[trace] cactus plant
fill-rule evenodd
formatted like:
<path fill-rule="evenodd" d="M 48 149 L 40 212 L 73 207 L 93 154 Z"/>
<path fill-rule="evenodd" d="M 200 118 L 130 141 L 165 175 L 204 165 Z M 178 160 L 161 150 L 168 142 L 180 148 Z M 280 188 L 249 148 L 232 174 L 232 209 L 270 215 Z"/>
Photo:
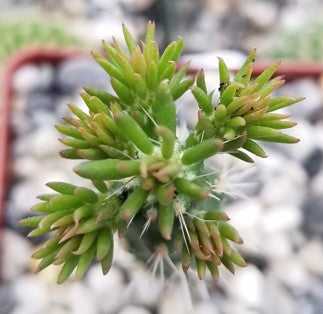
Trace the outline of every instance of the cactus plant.
<path fill-rule="evenodd" d="M 91 180 L 96 190 L 61 182 L 51 182 L 47 184 L 54 192 L 37 197 L 42 201 L 31 208 L 40 214 L 20 220 L 22 225 L 33 229 L 28 236 L 35 236 L 51 233 L 49 238 L 32 256 L 40 261 L 37 268 L 38 272 L 51 264 L 63 264 L 58 277 L 58 283 L 64 282 L 76 268 L 75 278 L 82 277 L 94 258 L 101 263 L 104 275 L 108 272 L 113 261 L 114 235 L 117 234 L 128 241 L 128 249 L 146 263 L 152 251 L 162 254 L 176 264 L 181 262 L 184 273 L 191 267 L 195 267 L 198 276 L 201 280 L 208 269 L 213 278 L 218 278 L 220 264 L 233 273 L 235 265 L 243 267 L 247 264 L 231 243 L 243 244 L 243 240 L 236 229 L 228 222 L 229 218 L 221 207 L 222 193 L 216 189 L 216 174 L 204 164 L 206 159 L 217 154 L 226 153 L 248 162 L 253 162 L 250 153 L 263 158 L 267 156 L 258 141 L 295 143 L 299 140 L 279 130 L 295 126 L 295 122 L 285 121 L 289 116 L 274 111 L 301 101 L 303 98 L 271 97 L 271 93 L 285 82 L 281 77 L 271 79 L 280 63 L 275 63 L 252 81 L 251 76 L 256 51 L 252 52 L 232 79 L 224 60 L 219 59 L 220 99 L 213 99 L 213 91 L 207 91 L 203 69 L 194 77 L 187 77 L 188 63 L 178 69 L 178 61 L 183 48 L 183 38 L 171 42 L 161 54 L 154 39 L 155 25 L 149 21 L 145 40 L 141 47 L 137 45 L 127 28 L 123 24 L 123 32 L 128 51 L 124 51 L 115 39 L 112 45 L 103 41 L 107 57 L 93 52 L 94 59 L 108 74 L 115 94 L 86 87 L 80 95 L 89 109 L 86 113 L 70 103 L 69 108 L 75 117 L 65 118 L 66 124 L 57 126 L 57 130 L 66 136 L 60 140 L 68 147 L 61 152 L 61 157 L 69 159 L 85 159 L 74 170 L 79 176 Z M 180 141 L 177 130 L 176 100 L 190 89 L 199 107 L 198 122 L 184 141 Z"/>

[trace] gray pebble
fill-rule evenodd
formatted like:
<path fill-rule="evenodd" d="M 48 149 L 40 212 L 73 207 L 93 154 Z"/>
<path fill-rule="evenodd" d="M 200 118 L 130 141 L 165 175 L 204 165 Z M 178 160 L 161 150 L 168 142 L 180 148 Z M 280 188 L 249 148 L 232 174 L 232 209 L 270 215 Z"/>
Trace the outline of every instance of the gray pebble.
<path fill-rule="evenodd" d="M 13 231 L 9 229 L 4 229 L 2 235 L 4 244 L 2 254 L 2 279 L 8 282 L 16 280 L 29 268 L 30 264 L 31 245 L 29 241 L 25 237 L 21 236 Z"/>
<path fill-rule="evenodd" d="M 151 312 L 144 308 L 136 306 L 128 306 L 124 308 L 118 313 L 121 314 L 150 314 Z"/>
<path fill-rule="evenodd" d="M 74 58 L 69 60 L 68 60 L 59 65 L 57 77 L 57 83 L 60 90 L 64 93 L 73 93 L 78 90 L 83 86 L 91 86 L 92 88 L 105 89 L 108 84 L 108 76 L 104 71 L 96 62 L 91 59 L 81 58 Z"/>
<path fill-rule="evenodd" d="M 14 294 L 10 285 L 2 285 L 0 288 L 0 314 L 11 314 L 16 304 L 16 301 L 14 297 Z"/>
<path fill-rule="evenodd" d="M 303 101 L 287 108 L 288 112 L 294 115 L 294 119 L 308 119 L 312 117 L 319 109 L 322 109 L 321 102 L 321 91 L 318 83 L 313 79 L 307 78 L 303 78 L 284 85 L 276 91 L 278 95 L 293 97 L 306 97 Z"/>
<path fill-rule="evenodd" d="M 317 196 L 310 195 L 308 199 L 305 202 L 303 206 L 304 216 L 304 220 L 303 225 L 305 233 L 310 236 L 317 235 L 323 237 L 323 195 Z"/>
<path fill-rule="evenodd" d="M 53 82 L 54 76 L 54 71 L 52 65 L 48 64 L 38 65 L 30 64 L 26 64 L 17 69 L 14 75 L 12 84 L 13 90 L 19 94 L 26 94 L 36 90 L 43 90 L 49 88 Z"/>

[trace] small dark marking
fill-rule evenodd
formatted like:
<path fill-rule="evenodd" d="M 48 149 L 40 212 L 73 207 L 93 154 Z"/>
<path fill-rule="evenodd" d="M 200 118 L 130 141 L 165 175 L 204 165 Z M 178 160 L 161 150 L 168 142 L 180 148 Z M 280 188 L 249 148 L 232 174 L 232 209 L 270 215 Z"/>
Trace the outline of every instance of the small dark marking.
<path fill-rule="evenodd" d="M 127 198 L 129 194 L 129 192 L 125 190 L 122 190 L 124 191 L 120 194 L 119 198 L 121 201 L 125 201 Z"/>

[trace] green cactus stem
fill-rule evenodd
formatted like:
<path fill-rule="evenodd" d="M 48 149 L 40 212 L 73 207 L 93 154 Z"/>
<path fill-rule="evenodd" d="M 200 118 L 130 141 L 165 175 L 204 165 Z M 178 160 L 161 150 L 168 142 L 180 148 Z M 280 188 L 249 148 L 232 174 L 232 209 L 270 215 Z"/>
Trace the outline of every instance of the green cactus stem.
<path fill-rule="evenodd" d="M 101 262 L 103 274 L 107 273 L 112 265 L 115 233 L 127 239 L 129 250 L 139 259 L 146 262 L 153 251 L 164 252 L 174 264 L 181 263 L 185 273 L 191 267 L 195 267 L 198 278 L 203 279 L 207 269 L 216 280 L 220 274 L 218 268 L 221 264 L 234 274 L 234 266 L 245 267 L 246 263 L 239 253 L 232 247 L 232 243 L 242 244 L 243 240 L 236 229 L 228 222 L 229 218 L 221 207 L 222 193 L 216 189 L 214 172 L 205 166 L 204 161 L 208 158 L 220 153 L 227 153 L 248 162 L 253 161 L 249 154 L 261 157 L 268 157 L 258 141 L 294 143 L 299 140 L 280 131 L 296 124 L 285 120 L 288 116 L 273 112 L 298 102 L 303 98 L 271 97 L 271 93 L 285 82 L 280 77 L 271 79 L 280 63 L 275 63 L 252 81 L 251 75 L 255 54 L 253 50 L 233 79 L 223 59 L 219 59 L 220 87 L 220 98 L 215 100 L 213 91 L 207 91 L 203 69 L 194 77 L 187 77 L 188 63 L 176 71 L 183 46 L 182 38 L 169 44 L 164 52 L 160 52 L 154 38 L 155 24 L 149 21 L 145 40 L 141 46 L 137 45 L 127 28 L 123 24 L 123 31 L 128 51 L 124 51 L 115 39 L 112 44 L 103 42 L 107 57 L 93 52 L 93 57 L 108 75 L 114 92 L 110 93 L 86 87 L 81 96 L 88 108 L 87 113 L 73 105 L 68 106 L 74 117 L 65 118 L 66 124 L 55 126 L 64 137 L 60 140 L 68 147 L 60 153 L 66 159 L 84 159 L 74 170 L 80 176 L 91 180 L 96 190 L 60 182 L 47 183 L 54 193 L 40 195 L 41 202 L 32 207 L 39 215 L 21 220 L 22 225 L 33 229 L 28 236 L 51 233 L 51 237 L 32 256 L 41 260 L 36 270 L 40 271 L 51 264 L 63 264 L 62 269 L 58 277 L 58 283 L 64 282 L 76 268 L 76 279 L 83 277 L 93 258 Z M 178 139 L 177 127 L 176 100 L 190 89 L 200 109 L 197 123 L 184 142 Z"/>

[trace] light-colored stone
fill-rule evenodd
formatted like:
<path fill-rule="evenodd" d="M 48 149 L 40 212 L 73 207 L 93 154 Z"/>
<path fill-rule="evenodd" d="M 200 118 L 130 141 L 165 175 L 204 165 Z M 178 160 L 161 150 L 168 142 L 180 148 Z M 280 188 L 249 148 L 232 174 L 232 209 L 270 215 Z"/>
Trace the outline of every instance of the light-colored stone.
<path fill-rule="evenodd" d="M 59 124 L 65 124 L 65 122 L 61 119 L 64 117 L 73 116 L 73 115 L 69 109 L 68 104 L 70 103 L 74 104 L 83 103 L 85 107 L 85 105 L 84 102 L 80 99 L 79 94 L 75 92 L 73 95 L 70 95 L 62 96 L 57 100 L 57 104 L 54 109 L 55 110 L 55 114 L 59 119 Z M 57 130 L 57 134 L 61 134 L 58 132 Z"/>
<path fill-rule="evenodd" d="M 39 278 L 39 280 L 46 284 L 46 285 L 54 288 L 58 288 L 63 287 L 58 285 L 57 284 L 57 279 L 62 266 L 60 265 L 54 265 L 52 264 L 47 267 L 41 271 L 39 272 L 34 274 L 35 276 Z M 33 273 L 34 273 L 40 261 L 35 259 L 32 259 L 32 269 Z"/>
<path fill-rule="evenodd" d="M 59 88 L 66 93 L 71 93 L 75 92 L 83 86 L 90 86 L 96 88 L 104 89 L 108 83 L 108 77 L 104 70 L 93 60 L 80 57 L 81 58 L 74 58 L 61 63 L 58 69 L 58 76 L 57 80 Z"/>
<path fill-rule="evenodd" d="M 60 305 L 56 305 L 56 304 L 53 306 L 51 306 L 50 314 L 70 314 L 69 310 L 70 309 L 65 307 L 67 306 Z"/>
<path fill-rule="evenodd" d="M 289 287 L 298 291 L 302 291 L 304 290 L 309 279 L 308 275 L 301 262 L 295 256 L 291 256 L 280 260 L 276 260 L 271 262 L 269 272 L 268 270 L 269 275 L 275 277 L 285 285 Z"/>
<path fill-rule="evenodd" d="M 121 238 L 117 236 L 115 237 L 114 238 L 115 243 L 114 258 L 114 262 L 120 267 L 126 270 L 129 274 L 131 276 L 140 266 L 138 265 L 139 263 L 136 259 L 134 255 L 128 252 L 124 247 L 124 238 Z"/>
<path fill-rule="evenodd" d="M 37 202 L 36 197 L 43 188 L 43 183 L 38 181 L 37 179 L 27 179 L 18 184 L 14 185 L 11 191 L 10 195 L 10 199 L 12 207 L 16 214 L 25 214 L 30 213 L 30 208 Z"/>
<path fill-rule="evenodd" d="M 46 286 L 33 275 L 24 275 L 14 281 L 12 286 L 17 302 L 17 308 L 13 312 L 13 314 L 42 314 L 46 313 L 50 310 L 49 295 L 49 291 Z"/>
<path fill-rule="evenodd" d="M 158 308 L 158 314 L 194 314 L 193 310 L 190 306 L 190 301 L 186 300 L 185 296 L 180 291 L 172 289 L 166 289 L 160 301 Z"/>
<path fill-rule="evenodd" d="M 230 281 L 229 291 L 233 299 L 237 299 L 238 303 L 240 301 L 244 303 L 250 307 L 260 310 L 263 308 L 265 298 L 266 298 L 265 282 L 265 278 L 261 272 L 258 268 L 251 264 L 247 267 L 242 269 L 238 269 L 234 277 Z"/>
<path fill-rule="evenodd" d="M 37 159 L 43 158 L 47 156 L 53 156 L 53 155 L 57 156 L 58 151 L 62 149 L 63 145 L 57 140 L 58 134 L 53 125 L 49 125 L 49 126 L 41 128 L 36 131 L 31 135 L 31 139 L 29 144 L 32 148 L 32 152 L 33 156 Z"/>
<path fill-rule="evenodd" d="M 159 298 L 163 288 L 161 280 L 155 276 L 153 276 L 151 272 L 137 265 L 135 269 L 134 267 L 129 273 L 130 281 L 125 291 L 125 293 L 132 302 L 149 307 L 154 305 L 154 304 L 158 303 Z M 149 289 L 149 297 L 147 297 L 147 292 Z"/>
<path fill-rule="evenodd" d="M 235 2 L 235 0 L 222 1 L 220 0 L 208 0 L 206 1 L 207 5 L 207 8 L 216 14 L 225 14 L 229 12 L 232 8 L 232 7 Z"/>
<path fill-rule="evenodd" d="M 14 90 L 19 93 L 26 94 L 26 93 L 36 89 L 42 83 L 39 81 L 40 77 L 40 68 L 32 64 L 27 64 L 23 66 L 22 66 L 14 73 L 12 85 Z"/>
<path fill-rule="evenodd" d="M 86 283 L 88 284 L 90 290 L 93 294 L 96 302 L 100 311 L 106 314 L 110 314 L 120 310 L 124 306 L 130 301 L 124 297 L 125 287 L 123 281 L 123 277 L 121 271 L 115 267 L 112 267 L 107 275 L 103 277 L 100 265 L 96 264 L 88 272 L 86 279 Z"/>
<path fill-rule="evenodd" d="M 186 125 L 191 129 L 192 128 L 196 125 L 198 118 L 198 108 L 199 110 L 197 103 L 193 100 L 192 95 L 191 93 L 187 92 L 179 99 L 177 109 L 178 107 L 178 114 L 180 121 Z M 184 142 L 186 138 L 184 140 L 182 136 L 178 137 Z M 182 128 L 177 128 L 178 131 Z"/>
<path fill-rule="evenodd" d="M 294 127 L 283 132 L 300 139 L 300 141 L 295 145 L 285 145 L 278 143 L 267 144 L 267 146 L 273 147 L 277 152 L 282 152 L 290 159 L 298 161 L 302 161 L 307 158 L 307 156 L 313 151 L 313 147 L 317 146 L 318 141 L 316 135 L 315 130 L 312 125 L 301 117 L 292 119 L 290 120 L 296 120 L 298 124 Z M 299 104 L 300 107 L 304 104 Z"/>
<path fill-rule="evenodd" d="M 259 253 L 264 256 L 269 260 L 282 260 L 287 257 L 289 257 L 292 253 L 292 249 L 290 237 L 284 232 L 279 232 L 277 231 L 273 233 L 269 232 L 261 236 L 261 234 L 257 235 L 260 237 L 260 246 L 257 248 Z"/>
<path fill-rule="evenodd" d="M 99 313 L 99 304 L 95 294 L 86 286 L 81 282 L 74 282 L 70 279 L 62 285 L 57 285 L 57 283 L 51 283 L 50 288 L 51 293 L 50 298 L 51 303 L 61 306 L 63 308 L 68 309 L 68 313 L 73 314 L 86 314 L 91 313 L 95 314 Z"/>
<path fill-rule="evenodd" d="M 12 147 L 13 156 L 17 158 L 18 157 L 22 157 L 26 156 L 30 154 L 32 149 L 29 143 L 29 138 L 27 134 L 26 136 L 22 136 L 17 138 L 13 144 Z"/>
<path fill-rule="evenodd" d="M 279 231 L 290 231 L 299 227 L 302 221 L 302 212 L 300 208 L 288 205 L 277 205 L 272 207 L 268 208 L 264 212 L 262 219 L 262 227 L 265 232 L 269 232 L 273 233 Z"/>
<path fill-rule="evenodd" d="M 228 205 L 224 205 L 223 208 L 230 218 L 230 222 L 239 232 L 244 241 L 244 245 L 238 248 L 244 251 L 242 252 L 247 252 L 253 255 L 254 254 L 258 255 L 262 245 L 262 241 L 259 235 L 262 231 L 260 227 L 260 224 L 263 212 L 263 207 L 257 198 L 252 198 L 248 199 L 239 200 L 233 203 Z"/>
<path fill-rule="evenodd" d="M 26 95 L 24 94 L 20 94 L 16 93 L 12 95 L 11 100 L 11 109 L 14 114 L 11 115 L 10 120 L 11 126 L 15 132 L 17 136 L 19 136 L 24 135 L 30 131 L 31 127 L 31 122 L 29 118 L 28 120 L 26 109 Z"/>
<path fill-rule="evenodd" d="M 301 249 L 298 254 L 298 257 L 304 265 L 304 266 L 309 272 L 314 274 L 315 275 L 323 275 L 323 246 L 322 241 L 318 238 L 316 238 L 312 240 L 307 242 Z"/>
<path fill-rule="evenodd" d="M 307 176 L 303 168 L 297 163 L 284 158 L 277 158 L 277 160 L 270 163 L 269 164 L 268 170 L 264 164 L 262 168 L 264 170 L 265 184 L 260 193 L 260 198 L 264 203 L 265 206 L 269 206 L 285 204 L 293 205 L 297 207 L 300 206 L 304 199 L 305 191 L 304 187 L 307 180 Z"/>
<path fill-rule="evenodd" d="M 321 92 L 319 85 L 315 79 L 307 78 L 299 79 L 287 84 L 285 84 L 278 90 L 278 94 L 290 97 L 295 97 L 300 96 L 305 98 L 302 102 L 294 105 L 287 108 L 290 113 L 293 114 L 294 118 L 298 120 L 301 119 L 308 119 L 312 117 L 321 108 L 321 101 L 322 97 Z"/>
<path fill-rule="evenodd" d="M 269 2 L 252 0 L 248 0 L 246 1 L 240 2 L 239 10 L 241 15 L 247 18 L 253 24 L 256 29 L 266 30 L 270 28 L 276 22 L 277 14 L 277 8 L 273 2 Z"/>
<path fill-rule="evenodd" d="M 153 0 L 118 0 L 124 5 L 130 7 L 137 11 L 141 11 L 144 10 L 149 9 L 149 7 L 153 4 Z"/>
<path fill-rule="evenodd" d="M 47 89 L 53 82 L 54 76 L 54 72 L 53 67 L 49 64 L 43 64 L 38 66 L 31 64 L 26 64 L 17 69 L 13 77 L 13 83 L 12 83 L 14 91 L 20 94 L 26 94 L 34 90 Z"/>
<path fill-rule="evenodd" d="M 191 66 L 198 69 L 201 68 L 208 69 L 208 71 L 213 70 L 218 70 L 218 66 L 217 57 L 223 58 L 227 65 L 229 69 L 237 68 L 241 66 L 245 60 L 245 55 L 238 51 L 234 50 L 217 50 L 219 51 L 200 53 L 183 55 L 182 61 L 185 62 L 191 61 Z M 212 88 L 214 89 L 217 87 L 215 86 Z"/>
<path fill-rule="evenodd" d="M 13 164 L 13 170 L 16 176 L 21 178 L 22 177 L 28 177 L 34 173 L 36 171 L 37 171 L 39 165 L 35 159 L 28 155 L 26 156 L 22 156 L 19 158 L 14 159 Z"/>
<path fill-rule="evenodd" d="M 194 314 L 217 314 L 219 313 L 218 309 L 218 305 L 216 303 L 208 302 L 204 301 L 206 302 L 201 302 L 195 305 L 194 308 Z"/>
<path fill-rule="evenodd" d="M 87 14 L 87 3 L 81 0 L 70 0 L 72 1 L 67 1 L 61 2 L 62 6 L 62 11 L 70 17 L 79 18 L 85 18 Z"/>
<path fill-rule="evenodd" d="M 31 245 L 28 240 L 16 233 L 9 229 L 4 229 L 2 235 L 3 239 L 2 240 L 4 244 L 2 252 L 2 276 L 5 281 L 11 281 L 20 276 L 24 272 L 29 269 L 30 263 Z"/>
<path fill-rule="evenodd" d="M 91 290 L 87 287 L 80 283 L 76 282 L 74 282 L 71 286 L 68 293 L 69 298 L 68 298 L 70 309 L 70 314 L 98 314 L 99 312 L 98 308 L 97 301 Z"/>
<path fill-rule="evenodd" d="M 55 130 L 54 126 L 60 122 L 56 116 L 50 111 L 40 110 L 42 111 L 38 111 L 37 114 L 32 115 L 31 120 L 32 125 L 33 123 L 33 128 L 47 128 L 51 127 Z"/>
<path fill-rule="evenodd" d="M 260 220 L 262 217 L 263 209 L 262 205 L 257 198 L 251 198 L 249 199 L 245 199 L 234 202 L 230 204 L 225 207 L 225 211 L 230 218 L 230 223 L 235 226 L 238 230 L 243 231 L 247 231 L 254 228 L 258 225 Z"/>
<path fill-rule="evenodd" d="M 268 276 L 266 281 L 265 292 L 265 296 L 264 300 L 265 304 L 264 309 L 264 313 L 268 313 L 283 314 L 294 314 L 299 312 L 297 307 L 295 304 L 295 300 L 293 296 L 288 292 L 281 282 L 276 278 Z"/>
<path fill-rule="evenodd" d="M 41 85 L 40 86 L 41 89 L 46 89 L 50 87 L 53 84 L 54 80 L 54 69 L 52 65 L 46 63 L 44 64 L 39 65 L 40 75 L 39 80 Z"/>
<path fill-rule="evenodd" d="M 118 313 L 121 314 L 151 314 L 149 313 L 151 312 L 146 309 L 141 307 L 135 306 L 128 306 L 124 308 Z"/>
<path fill-rule="evenodd" d="M 113 9 L 113 7 L 117 7 L 120 1 L 121 0 L 113 0 L 109 1 L 103 0 L 93 0 L 90 2 L 94 5 L 99 7 L 103 9 Z"/>

